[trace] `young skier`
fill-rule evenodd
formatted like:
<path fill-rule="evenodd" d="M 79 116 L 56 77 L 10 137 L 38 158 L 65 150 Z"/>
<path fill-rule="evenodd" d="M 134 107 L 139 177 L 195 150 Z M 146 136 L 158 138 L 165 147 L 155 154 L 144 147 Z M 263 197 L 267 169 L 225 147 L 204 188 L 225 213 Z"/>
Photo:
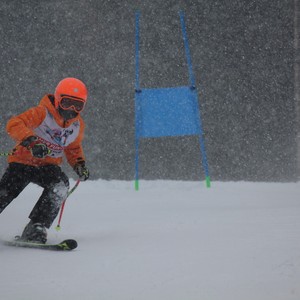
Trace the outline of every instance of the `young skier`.
<path fill-rule="evenodd" d="M 75 78 L 64 78 L 57 86 L 54 94 L 48 94 L 43 97 L 38 106 L 32 108 L 17 116 L 12 117 L 8 122 L 6 128 L 8 133 L 17 143 L 8 159 L 9 164 L 0 182 L 0 213 L 20 194 L 29 183 L 37 184 L 43 188 L 43 192 L 29 215 L 30 222 L 26 226 L 21 236 L 21 240 L 46 243 L 47 239 L 47 229 L 51 226 L 59 211 L 62 202 L 66 199 L 69 187 L 69 179 L 60 167 L 64 153 L 67 160 L 82 181 L 89 179 L 89 171 L 85 164 L 85 159 L 82 147 L 82 142 L 84 131 L 84 122 L 80 115 L 85 106 L 87 98 L 87 89 L 84 83 Z"/>

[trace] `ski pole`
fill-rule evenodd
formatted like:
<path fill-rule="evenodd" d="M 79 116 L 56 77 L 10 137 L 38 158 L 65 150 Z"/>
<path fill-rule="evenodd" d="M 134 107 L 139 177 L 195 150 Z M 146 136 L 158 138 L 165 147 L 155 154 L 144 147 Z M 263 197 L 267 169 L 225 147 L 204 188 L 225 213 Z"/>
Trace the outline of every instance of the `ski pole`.
<path fill-rule="evenodd" d="M 1 151 L 0 156 L 9 156 L 13 155 L 13 153 L 7 152 L 2 152 Z"/>
<path fill-rule="evenodd" d="M 17 155 L 20 153 L 16 151 L 11 151 L 13 152 L 2 152 L 1 151 L 0 156 L 10 156 Z"/>
<path fill-rule="evenodd" d="M 62 216 L 64 211 L 65 203 L 67 199 L 75 190 L 78 186 L 80 182 L 80 179 L 78 179 L 72 189 L 69 190 L 67 194 L 66 198 L 63 202 L 61 206 L 59 217 L 58 223 L 56 227 L 55 228 L 58 232 L 61 228 L 60 224 L 61 222 Z"/>

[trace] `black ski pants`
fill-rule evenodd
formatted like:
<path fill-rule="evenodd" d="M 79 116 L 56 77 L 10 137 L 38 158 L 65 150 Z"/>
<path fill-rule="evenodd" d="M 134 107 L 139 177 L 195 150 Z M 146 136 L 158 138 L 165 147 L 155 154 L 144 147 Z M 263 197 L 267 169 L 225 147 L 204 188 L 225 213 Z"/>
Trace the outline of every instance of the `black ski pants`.
<path fill-rule="evenodd" d="M 10 163 L 3 176 L 0 182 L 0 213 L 22 192 L 29 183 L 34 183 L 44 188 L 43 192 L 28 217 L 35 223 L 42 223 L 45 227 L 49 228 L 55 219 L 59 211 L 62 202 L 66 199 L 69 187 L 69 180 L 66 174 L 62 171 L 60 167 L 56 165 L 50 165 L 37 167 L 16 163 Z"/>

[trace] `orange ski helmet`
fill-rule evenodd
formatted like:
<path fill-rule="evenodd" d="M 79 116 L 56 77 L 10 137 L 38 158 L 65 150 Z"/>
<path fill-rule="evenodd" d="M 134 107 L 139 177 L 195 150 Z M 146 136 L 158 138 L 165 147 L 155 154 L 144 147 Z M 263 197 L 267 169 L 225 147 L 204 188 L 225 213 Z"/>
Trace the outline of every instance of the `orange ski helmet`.
<path fill-rule="evenodd" d="M 78 99 L 82 100 L 85 103 L 87 99 L 87 95 L 88 95 L 87 89 L 84 83 L 78 79 L 74 78 L 65 78 L 59 82 L 55 90 L 55 95 L 54 93 L 55 99 L 55 107 L 57 110 L 62 99 L 62 98 L 67 97 Z"/>

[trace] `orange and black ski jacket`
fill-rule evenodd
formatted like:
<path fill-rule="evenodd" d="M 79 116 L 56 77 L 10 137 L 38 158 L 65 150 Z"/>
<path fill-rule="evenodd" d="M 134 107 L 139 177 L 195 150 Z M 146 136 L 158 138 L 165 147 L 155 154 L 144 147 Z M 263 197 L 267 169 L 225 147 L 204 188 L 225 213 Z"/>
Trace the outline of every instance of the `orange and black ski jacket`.
<path fill-rule="evenodd" d="M 73 168 L 77 161 L 85 160 L 81 142 L 83 138 L 85 124 L 79 113 L 74 119 L 66 121 L 61 117 L 54 105 L 54 96 L 49 94 L 44 96 L 38 106 L 32 108 L 17 116 L 13 117 L 8 121 L 6 129 L 9 135 L 18 142 L 14 150 L 14 155 L 8 156 L 8 163 L 14 162 L 34 166 L 42 166 L 51 164 L 58 165 L 62 163 L 63 153 L 65 155 L 69 164 L 70 164 Z M 26 148 L 20 145 L 22 141 L 31 136 L 37 136 L 39 141 L 47 145 L 50 150 L 50 154 L 44 158 L 39 158 L 33 157 L 30 151 Z"/>

